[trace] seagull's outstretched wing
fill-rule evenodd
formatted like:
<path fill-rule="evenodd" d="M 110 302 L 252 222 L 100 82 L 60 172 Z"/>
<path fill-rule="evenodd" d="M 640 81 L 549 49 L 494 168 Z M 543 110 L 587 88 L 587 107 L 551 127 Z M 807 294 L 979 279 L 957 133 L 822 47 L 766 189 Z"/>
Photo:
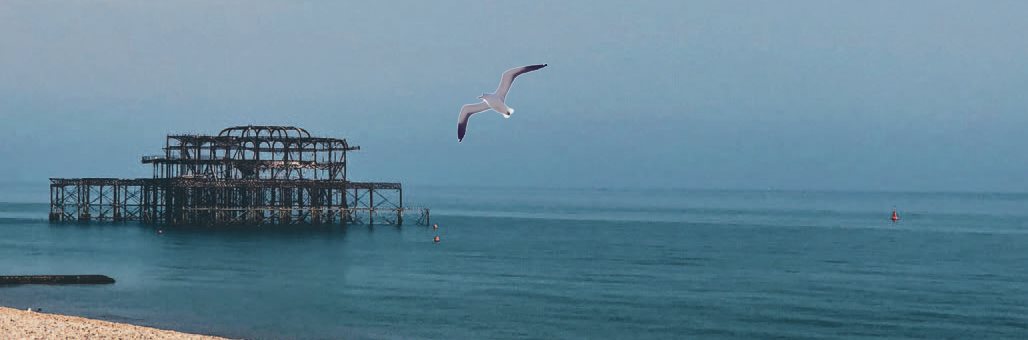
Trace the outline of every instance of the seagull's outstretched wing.
<path fill-rule="evenodd" d="M 501 80 L 495 92 L 495 94 L 504 100 L 515 78 L 522 74 L 540 69 L 547 66 L 549 64 L 536 64 L 538 65 L 533 65 L 514 68 L 506 71 L 502 74 Z"/>
<path fill-rule="evenodd" d="M 484 102 L 481 102 L 473 104 L 466 104 L 461 107 L 460 113 L 458 117 L 458 129 L 457 131 L 458 141 L 461 142 L 466 132 L 467 124 L 470 117 L 473 114 L 487 110 L 490 107 Z"/>

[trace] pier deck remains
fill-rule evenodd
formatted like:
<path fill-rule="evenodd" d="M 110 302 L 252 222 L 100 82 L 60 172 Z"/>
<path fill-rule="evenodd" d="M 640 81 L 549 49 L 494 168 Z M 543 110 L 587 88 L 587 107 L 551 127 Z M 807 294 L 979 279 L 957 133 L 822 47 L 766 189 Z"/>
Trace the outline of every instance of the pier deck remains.
<path fill-rule="evenodd" d="M 354 182 L 347 179 L 347 152 L 360 150 L 359 146 L 351 146 L 345 139 L 313 137 L 304 129 L 286 126 L 251 126 L 228 127 L 216 135 L 167 135 L 163 154 L 142 157 L 142 163 L 153 166 L 153 177 L 133 179 L 105 178 L 50 178 L 50 220 L 56 222 L 79 221 L 100 221 L 107 222 L 138 221 L 149 224 L 185 225 L 336 224 L 403 224 L 405 216 L 412 214 L 417 224 L 429 225 L 430 214 L 428 208 L 404 207 L 402 185 L 398 183 L 374 182 Z"/>

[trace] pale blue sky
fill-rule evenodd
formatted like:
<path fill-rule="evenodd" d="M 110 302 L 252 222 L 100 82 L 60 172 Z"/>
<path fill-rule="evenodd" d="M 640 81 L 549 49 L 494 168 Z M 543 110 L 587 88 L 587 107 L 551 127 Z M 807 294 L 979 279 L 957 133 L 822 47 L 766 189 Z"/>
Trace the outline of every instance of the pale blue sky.
<path fill-rule="evenodd" d="M 3 1 L 0 8 L 0 174 L 8 180 L 35 181 L 57 176 L 149 176 L 138 156 L 157 152 L 167 132 L 215 132 L 224 126 L 250 124 L 294 124 L 321 135 L 344 136 L 364 148 L 352 160 L 351 174 L 362 180 L 397 180 L 413 184 L 448 184 L 600 187 L 661 186 L 696 188 L 1028 191 L 1025 131 L 1028 121 L 1028 19 L 1028 1 L 631 1 L 619 2 L 581 1 L 296 2 L 235 1 L 219 2 L 67 2 Z M 518 79 L 507 102 L 518 111 L 508 121 L 493 113 L 473 117 L 465 143 L 456 144 L 455 125 L 458 107 L 495 88 L 500 72 L 512 66 L 546 62 L 551 66 Z"/>

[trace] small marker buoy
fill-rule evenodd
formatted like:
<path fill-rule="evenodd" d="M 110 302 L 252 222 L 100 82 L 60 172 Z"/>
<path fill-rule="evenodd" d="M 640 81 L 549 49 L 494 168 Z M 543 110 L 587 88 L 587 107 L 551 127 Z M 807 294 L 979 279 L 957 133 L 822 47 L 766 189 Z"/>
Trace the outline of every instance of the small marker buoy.
<path fill-rule="evenodd" d="M 158 229 L 157 232 L 159 234 L 163 234 L 163 230 L 162 229 Z"/>
<path fill-rule="evenodd" d="M 897 222 L 901 219 L 900 218 L 897 211 L 894 209 L 890 218 L 891 221 L 893 222 Z"/>
<path fill-rule="evenodd" d="M 439 236 L 435 236 L 433 241 L 435 242 L 433 243 L 438 243 L 440 242 L 440 238 Z"/>
<path fill-rule="evenodd" d="M 436 230 L 438 229 L 438 224 L 433 224 L 433 229 Z"/>

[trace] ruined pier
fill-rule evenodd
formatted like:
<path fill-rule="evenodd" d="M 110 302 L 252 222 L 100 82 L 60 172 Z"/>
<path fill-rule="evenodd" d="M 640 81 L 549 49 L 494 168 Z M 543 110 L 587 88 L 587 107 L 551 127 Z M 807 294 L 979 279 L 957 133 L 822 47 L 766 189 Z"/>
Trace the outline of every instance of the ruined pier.
<path fill-rule="evenodd" d="M 398 183 L 349 181 L 347 177 L 347 152 L 360 150 L 359 146 L 350 145 L 345 139 L 313 137 L 304 129 L 287 126 L 251 126 L 228 127 L 216 135 L 168 134 L 162 154 L 142 157 L 141 162 L 153 167 L 153 178 L 122 179 L 116 178 L 50 178 L 50 220 L 54 222 L 110 222 L 137 221 L 148 224 L 208 226 L 216 225 L 305 224 L 309 225 L 382 224 L 403 225 L 406 216 L 418 224 L 430 224 L 430 209 L 404 206 L 402 185 Z"/>

